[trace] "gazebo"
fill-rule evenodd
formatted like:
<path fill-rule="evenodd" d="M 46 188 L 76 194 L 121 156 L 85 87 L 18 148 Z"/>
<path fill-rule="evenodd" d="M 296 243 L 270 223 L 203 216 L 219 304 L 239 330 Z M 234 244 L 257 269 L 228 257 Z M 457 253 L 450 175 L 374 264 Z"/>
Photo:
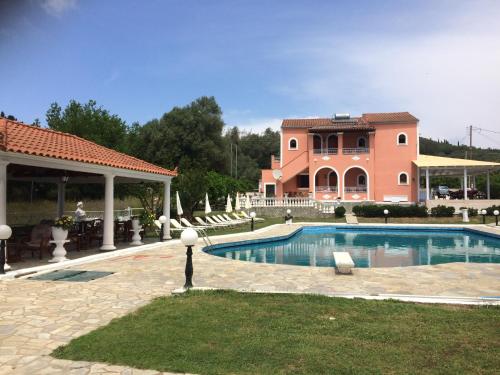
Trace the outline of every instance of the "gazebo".
<path fill-rule="evenodd" d="M 169 170 L 102 146 L 74 135 L 28 125 L 0 117 L 0 224 L 7 224 L 7 182 L 12 181 L 34 181 L 58 184 L 57 212 L 60 217 L 64 213 L 65 186 L 67 182 L 85 184 L 102 182 L 105 186 L 105 201 L 103 227 L 103 242 L 100 249 L 104 251 L 114 250 L 114 183 L 162 182 L 164 186 L 163 215 L 170 219 L 170 188 L 172 178 L 177 175 L 176 171 Z M 167 220 L 163 234 L 164 239 L 170 239 L 170 220 Z"/>
<path fill-rule="evenodd" d="M 458 177 L 462 180 L 462 184 L 464 192 L 464 200 L 459 200 L 464 206 L 469 206 L 467 190 L 470 184 L 468 183 L 470 177 L 474 178 L 479 175 L 486 175 L 486 203 L 483 199 L 484 204 L 498 204 L 499 200 L 491 201 L 490 188 L 490 173 L 500 170 L 500 163 L 494 162 L 465 159 L 442 157 L 426 155 L 419 155 L 417 160 L 414 163 L 417 169 L 418 183 L 418 195 L 419 201 L 426 201 L 428 206 L 432 202 L 430 180 L 430 176 L 443 176 Z M 420 177 L 425 176 L 425 195 L 420 194 Z"/>

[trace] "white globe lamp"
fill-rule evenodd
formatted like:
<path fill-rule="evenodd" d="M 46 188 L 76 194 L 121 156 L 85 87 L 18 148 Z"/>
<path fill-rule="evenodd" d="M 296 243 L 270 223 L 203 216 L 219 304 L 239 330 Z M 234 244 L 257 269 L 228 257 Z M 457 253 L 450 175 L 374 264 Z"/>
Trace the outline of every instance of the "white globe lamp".
<path fill-rule="evenodd" d="M 9 266 L 7 265 L 6 264 L 6 241 L 12 234 L 12 229 L 7 225 L 0 225 L 0 274 L 5 274 L 5 268 Z"/>
<path fill-rule="evenodd" d="M 184 288 L 187 289 L 193 287 L 192 282 L 193 271 L 192 256 L 192 246 L 194 246 L 198 240 L 198 235 L 196 231 L 192 228 L 188 228 L 183 230 L 181 234 L 181 240 L 182 244 L 186 246 L 187 250 L 186 254 L 187 256 L 186 260 L 185 273 L 185 283 Z"/>

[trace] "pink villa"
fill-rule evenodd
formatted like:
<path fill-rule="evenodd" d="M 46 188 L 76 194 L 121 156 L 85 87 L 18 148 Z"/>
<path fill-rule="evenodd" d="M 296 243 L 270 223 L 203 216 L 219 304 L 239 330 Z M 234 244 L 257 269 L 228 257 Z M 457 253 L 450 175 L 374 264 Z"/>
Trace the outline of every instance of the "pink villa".
<path fill-rule="evenodd" d="M 471 175 L 487 174 L 489 200 L 489 171 L 498 170 L 500 164 L 476 161 L 419 155 L 419 120 L 407 111 L 395 113 L 367 113 L 357 117 L 352 117 L 348 114 L 337 114 L 332 118 L 286 119 L 282 122 L 281 133 L 280 157 L 271 156 L 271 169 L 263 169 L 259 189 L 266 198 L 285 198 L 302 197 L 324 202 L 342 201 L 347 202 L 418 202 L 432 199 L 430 182 L 430 176 L 444 174 L 448 175 L 463 176 L 466 186 L 471 186 Z M 425 188 L 421 191 L 419 184 L 420 176 L 425 177 Z"/>

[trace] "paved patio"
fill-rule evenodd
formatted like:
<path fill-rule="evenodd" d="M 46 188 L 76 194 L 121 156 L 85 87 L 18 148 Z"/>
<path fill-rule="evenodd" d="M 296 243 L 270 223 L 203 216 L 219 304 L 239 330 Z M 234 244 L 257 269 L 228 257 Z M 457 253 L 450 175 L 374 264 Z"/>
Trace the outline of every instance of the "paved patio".
<path fill-rule="evenodd" d="M 144 371 L 104 364 L 58 360 L 49 356 L 52 350 L 76 337 L 108 323 L 111 319 L 125 315 L 159 296 L 168 295 L 184 283 L 185 248 L 176 240 L 142 252 L 72 267 L 81 270 L 112 271 L 113 275 L 85 283 L 35 281 L 26 279 L 0 280 L 0 374 L 158 374 L 154 371 Z M 344 293 L 368 295 L 381 294 L 401 294 L 474 297 L 500 295 L 500 264 L 471 264 L 459 263 L 443 265 L 399 268 L 356 269 L 353 276 L 337 276 L 332 269 L 268 264 L 259 264 L 216 257 L 202 252 L 200 240 L 193 257 L 195 271 L 193 281 L 195 286 L 245 290 L 302 292 L 335 295 Z M 214 243 L 287 234 L 296 229 L 299 225 L 267 227 L 257 233 L 232 235 L 215 239 Z"/>

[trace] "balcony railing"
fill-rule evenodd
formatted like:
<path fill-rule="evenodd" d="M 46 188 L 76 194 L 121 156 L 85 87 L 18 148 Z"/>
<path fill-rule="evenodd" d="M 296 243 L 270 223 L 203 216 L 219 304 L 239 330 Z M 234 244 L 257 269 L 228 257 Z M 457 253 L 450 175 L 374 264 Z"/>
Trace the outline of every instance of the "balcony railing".
<path fill-rule="evenodd" d="M 315 189 L 316 192 L 335 192 L 335 194 L 338 190 L 338 187 L 336 186 L 316 186 Z"/>
<path fill-rule="evenodd" d="M 367 187 L 365 186 L 346 186 L 345 188 L 345 192 L 350 193 L 356 193 L 363 192 L 367 192 Z"/>
<path fill-rule="evenodd" d="M 347 155 L 356 154 L 360 154 L 369 153 L 369 148 L 363 148 L 357 147 L 359 148 L 343 148 L 342 150 L 343 154 L 349 154 Z"/>
<path fill-rule="evenodd" d="M 321 149 L 313 149 L 313 153 L 315 154 L 332 155 L 338 154 L 338 148 L 323 148 Z"/>

